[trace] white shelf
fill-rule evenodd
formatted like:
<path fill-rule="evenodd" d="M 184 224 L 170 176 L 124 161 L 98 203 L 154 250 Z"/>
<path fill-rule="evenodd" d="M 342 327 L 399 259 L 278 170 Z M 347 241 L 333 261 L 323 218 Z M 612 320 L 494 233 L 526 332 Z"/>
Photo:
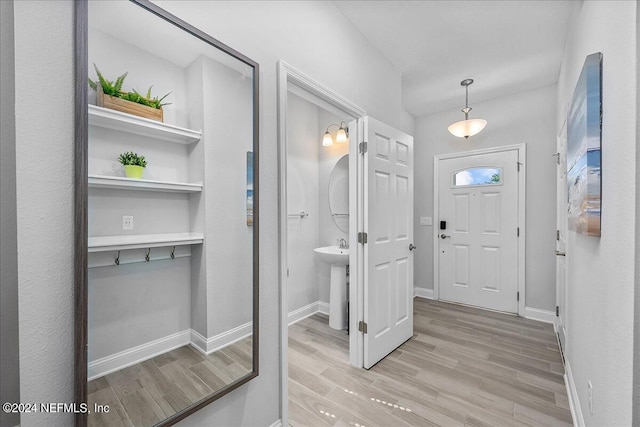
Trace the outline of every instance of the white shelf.
<path fill-rule="evenodd" d="M 203 187 L 202 183 L 186 183 L 163 181 L 150 180 L 111 176 L 97 175 L 89 175 L 88 179 L 89 187 L 96 188 L 110 189 L 131 190 L 188 193 L 201 192 Z"/>
<path fill-rule="evenodd" d="M 157 121 L 140 117 L 110 109 L 100 107 L 93 105 L 88 105 L 89 124 L 100 127 L 122 131 L 130 133 L 182 144 L 190 144 L 199 141 L 202 136 L 201 132 L 167 124 Z"/>
<path fill-rule="evenodd" d="M 88 253 L 96 252 L 113 251 L 137 249 L 142 249 L 158 247 L 176 246 L 200 244 L 204 243 L 204 237 L 202 233 L 170 233 L 166 234 L 128 235 L 113 236 L 91 237 L 88 238 Z"/>

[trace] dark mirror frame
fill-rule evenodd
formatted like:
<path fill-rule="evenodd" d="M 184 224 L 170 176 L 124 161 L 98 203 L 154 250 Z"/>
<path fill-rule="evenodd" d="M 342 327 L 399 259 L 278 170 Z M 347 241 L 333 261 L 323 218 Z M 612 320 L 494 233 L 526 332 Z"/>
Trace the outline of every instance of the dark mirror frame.
<path fill-rule="evenodd" d="M 75 361 L 75 403 L 87 403 L 88 323 L 88 145 L 88 0 L 76 0 L 74 13 L 75 53 L 75 169 L 74 173 L 75 185 L 74 199 L 75 237 L 74 265 L 75 287 L 74 291 L 75 325 L 74 329 L 75 337 L 74 355 Z M 253 246 L 253 371 L 198 402 L 161 422 L 156 426 L 169 426 L 174 424 L 258 376 L 259 344 L 259 142 L 259 64 L 177 17 L 147 0 L 129 0 L 133 3 L 253 68 L 253 151 L 254 155 Z M 75 427 L 86 427 L 88 413 L 77 413 L 75 419 Z"/>

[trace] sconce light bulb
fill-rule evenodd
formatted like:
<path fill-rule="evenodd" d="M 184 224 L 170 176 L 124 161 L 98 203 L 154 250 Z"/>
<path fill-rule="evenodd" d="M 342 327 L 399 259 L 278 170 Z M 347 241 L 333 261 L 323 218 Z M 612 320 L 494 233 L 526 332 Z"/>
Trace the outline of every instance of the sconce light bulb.
<path fill-rule="evenodd" d="M 333 144 L 333 139 L 331 135 L 328 131 L 326 131 L 323 137 L 322 144 L 324 146 L 332 146 Z"/>
<path fill-rule="evenodd" d="M 343 143 L 347 142 L 347 134 L 345 129 L 341 126 L 337 133 L 336 138 L 336 142 L 339 143 Z"/>

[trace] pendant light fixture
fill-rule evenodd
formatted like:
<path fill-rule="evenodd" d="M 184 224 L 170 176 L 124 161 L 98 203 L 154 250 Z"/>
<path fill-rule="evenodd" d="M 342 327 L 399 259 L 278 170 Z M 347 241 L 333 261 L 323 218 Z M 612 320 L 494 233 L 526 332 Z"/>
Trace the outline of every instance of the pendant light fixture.
<path fill-rule="evenodd" d="M 461 110 L 465 115 L 465 120 L 451 124 L 448 128 L 449 132 L 455 136 L 460 138 L 464 137 L 466 139 L 470 136 L 474 136 L 483 130 L 487 124 L 487 121 L 483 119 L 469 119 L 468 115 L 472 108 L 468 106 L 468 86 L 472 84 L 475 80 L 471 79 L 466 79 L 461 82 L 461 85 L 465 87 L 466 94 L 465 107 Z"/>
<path fill-rule="evenodd" d="M 345 126 L 344 120 L 340 125 L 336 124 L 330 124 L 327 128 L 326 132 L 324 134 L 322 142 L 322 146 L 333 146 L 333 138 L 329 132 L 329 128 L 332 126 L 336 126 L 339 127 L 336 136 L 336 143 L 342 143 L 347 142 L 348 138 L 348 130 Z"/>

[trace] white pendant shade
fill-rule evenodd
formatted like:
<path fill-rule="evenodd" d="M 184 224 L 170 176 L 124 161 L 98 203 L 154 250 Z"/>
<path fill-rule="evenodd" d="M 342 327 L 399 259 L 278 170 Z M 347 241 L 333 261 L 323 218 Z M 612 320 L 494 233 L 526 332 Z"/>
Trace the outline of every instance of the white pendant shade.
<path fill-rule="evenodd" d="M 345 129 L 341 127 L 338 131 L 336 135 L 336 142 L 339 143 L 343 143 L 347 142 L 347 135 Z"/>
<path fill-rule="evenodd" d="M 474 136 L 483 130 L 487 124 L 487 121 L 483 119 L 466 119 L 468 120 L 459 121 L 450 125 L 448 128 L 449 132 L 455 136 L 462 138 L 462 137 L 466 138 L 470 136 Z"/>
<path fill-rule="evenodd" d="M 332 146 L 333 144 L 333 139 L 330 133 L 328 131 L 324 134 L 323 138 L 322 143 L 323 146 Z"/>

